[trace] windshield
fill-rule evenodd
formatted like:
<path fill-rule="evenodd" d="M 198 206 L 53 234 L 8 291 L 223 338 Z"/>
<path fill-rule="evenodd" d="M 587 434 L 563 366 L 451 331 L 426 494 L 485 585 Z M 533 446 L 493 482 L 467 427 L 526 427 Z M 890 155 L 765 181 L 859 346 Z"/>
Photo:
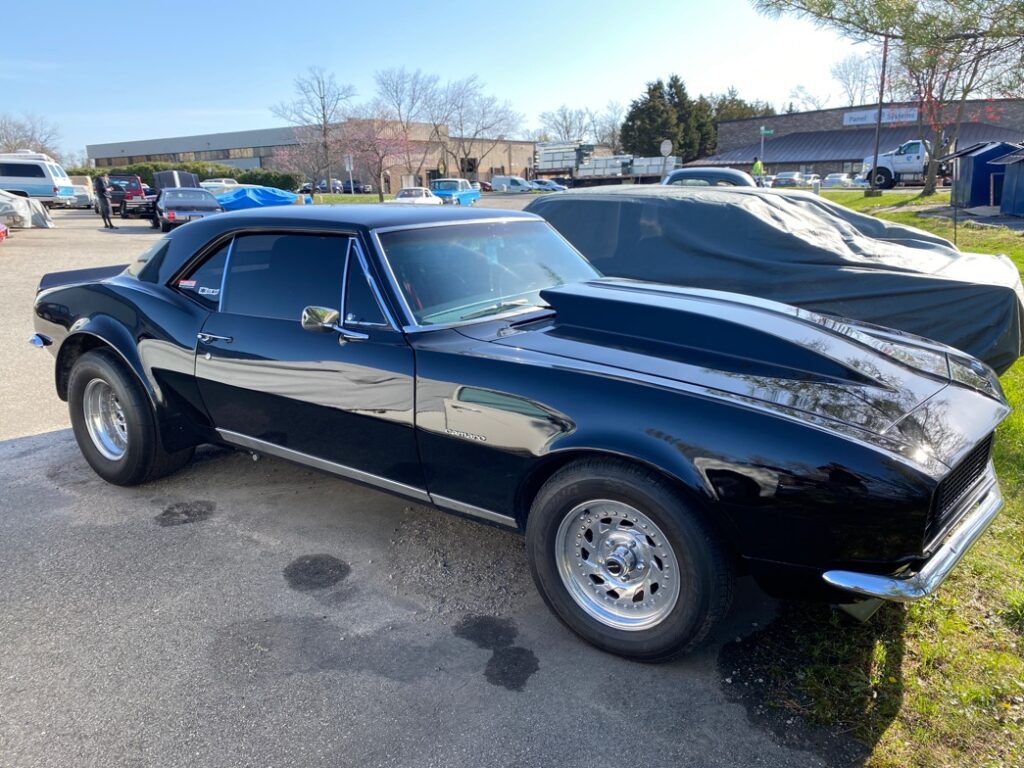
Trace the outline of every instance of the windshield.
<path fill-rule="evenodd" d="M 435 190 L 453 191 L 458 189 L 458 182 L 454 180 L 436 181 L 431 184 L 431 189 Z"/>
<path fill-rule="evenodd" d="M 417 324 L 424 325 L 453 323 L 488 317 L 523 308 L 544 306 L 539 294 L 542 289 L 598 277 L 599 272 L 545 223 L 540 221 L 515 221 L 511 222 L 484 222 L 394 231 L 380 235 L 382 248 Z"/>

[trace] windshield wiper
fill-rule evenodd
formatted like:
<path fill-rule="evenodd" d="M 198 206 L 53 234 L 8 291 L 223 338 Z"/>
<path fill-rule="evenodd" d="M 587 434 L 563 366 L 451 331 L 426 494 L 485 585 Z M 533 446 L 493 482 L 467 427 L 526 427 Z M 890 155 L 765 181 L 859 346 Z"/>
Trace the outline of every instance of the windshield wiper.
<path fill-rule="evenodd" d="M 498 302 L 466 315 L 462 316 L 461 321 L 469 320 L 484 317 L 488 315 L 500 313 L 508 310 L 529 305 L 529 299 L 521 299 L 513 301 Z M 545 304 L 531 305 L 540 308 L 548 308 Z"/>

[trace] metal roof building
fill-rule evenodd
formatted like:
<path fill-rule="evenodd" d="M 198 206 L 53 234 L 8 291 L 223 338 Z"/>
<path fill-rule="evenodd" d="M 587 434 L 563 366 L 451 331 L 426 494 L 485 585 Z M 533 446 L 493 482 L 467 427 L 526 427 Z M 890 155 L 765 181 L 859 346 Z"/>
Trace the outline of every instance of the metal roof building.
<path fill-rule="evenodd" d="M 783 171 L 798 171 L 820 173 L 861 171 L 863 160 L 874 152 L 875 124 L 879 117 L 877 104 L 721 121 L 717 126 L 717 153 L 688 164 L 728 166 L 748 170 L 755 156 L 761 155 L 762 132 L 764 137 L 764 163 L 768 173 Z M 965 102 L 957 147 L 964 147 L 975 143 L 1001 141 L 1016 143 L 1024 140 L 1024 99 L 986 99 Z M 923 115 L 919 103 L 892 103 L 882 107 L 879 152 L 884 153 L 914 139 L 927 138 L 929 131 L 919 125 Z M 949 127 L 957 121 L 956 105 L 951 105 L 944 114 L 944 121 Z"/>
<path fill-rule="evenodd" d="M 856 172 L 864 158 L 873 155 L 875 128 L 860 128 L 852 130 L 826 130 L 792 133 L 776 138 L 765 138 L 762 162 L 774 172 L 780 170 L 803 170 L 802 166 L 812 166 L 817 173 L 836 171 Z M 980 123 L 967 123 L 962 125 L 959 140 L 960 145 L 997 141 L 1015 143 L 1024 139 L 1024 131 Z M 761 150 L 759 142 L 695 161 L 691 165 L 735 166 L 746 169 Z M 886 152 L 908 141 L 918 138 L 919 130 L 916 125 L 881 128 L 879 151 Z"/>

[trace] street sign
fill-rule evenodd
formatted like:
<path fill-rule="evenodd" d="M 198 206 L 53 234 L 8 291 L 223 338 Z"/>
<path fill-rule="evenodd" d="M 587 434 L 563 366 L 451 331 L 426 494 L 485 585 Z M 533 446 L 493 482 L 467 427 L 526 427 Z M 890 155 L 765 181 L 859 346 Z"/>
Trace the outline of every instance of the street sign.
<path fill-rule="evenodd" d="M 667 139 L 661 143 L 660 148 L 660 152 L 663 157 L 667 157 L 671 155 L 673 147 L 672 141 Z"/>
<path fill-rule="evenodd" d="M 350 172 L 353 170 L 353 156 L 350 154 L 345 156 L 344 163 L 345 171 Z"/>
<path fill-rule="evenodd" d="M 761 136 L 770 136 L 774 135 L 774 129 L 770 129 L 763 126 L 761 126 L 760 131 Z"/>

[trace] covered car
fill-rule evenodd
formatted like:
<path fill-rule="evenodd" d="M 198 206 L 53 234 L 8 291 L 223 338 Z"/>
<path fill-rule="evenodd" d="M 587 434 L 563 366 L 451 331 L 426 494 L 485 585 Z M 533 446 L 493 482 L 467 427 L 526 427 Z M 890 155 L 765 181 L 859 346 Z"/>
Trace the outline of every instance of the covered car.
<path fill-rule="evenodd" d="M 228 211 L 294 204 L 298 199 L 298 194 L 270 187 L 248 186 L 231 190 L 217 196 L 217 200 L 224 210 Z"/>
<path fill-rule="evenodd" d="M 1007 257 L 963 253 L 948 241 L 926 232 L 861 214 L 808 193 L 745 188 L 699 189 L 660 186 L 616 187 L 582 189 L 536 199 L 526 209 L 545 217 L 605 275 L 743 293 L 916 334 L 962 349 L 1003 373 L 1020 355 L 1024 293 L 1017 268 Z"/>

